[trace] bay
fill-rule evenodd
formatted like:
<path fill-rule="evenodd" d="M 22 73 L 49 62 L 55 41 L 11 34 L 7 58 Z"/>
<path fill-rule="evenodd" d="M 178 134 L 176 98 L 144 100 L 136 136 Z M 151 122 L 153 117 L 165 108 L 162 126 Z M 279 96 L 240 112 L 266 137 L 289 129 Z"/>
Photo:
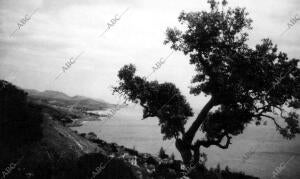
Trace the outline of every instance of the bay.
<path fill-rule="evenodd" d="M 282 162 L 286 162 L 289 158 L 294 157 L 281 172 L 277 178 L 292 179 L 300 178 L 300 161 L 299 157 L 300 151 L 300 139 L 299 134 L 295 139 L 291 140 L 283 139 L 274 128 L 273 124 L 269 121 L 268 125 L 264 126 L 257 126 L 250 124 L 242 134 L 238 136 L 234 136 L 232 140 L 232 145 L 227 149 L 220 149 L 214 146 L 207 149 L 203 150 L 207 155 L 208 159 L 206 165 L 209 167 L 216 167 L 217 163 L 223 168 L 227 166 L 233 171 L 241 171 L 247 174 L 259 177 L 263 179 L 272 177 L 272 173 Z M 142 120 L 142 107 L 130 105 L 128 107 L 120 109 L 112 118 L 99 121 L 86 121 L 83 126 L 71 128 L 81 133 L 94 132 L 100 138 L 108 142 L 113 142 L 130 148 L 134 148 L 140 152 L 149 153 L 157 156 L 160 147 L 163 147 L 169 155 L 174 153 L 177 160 L 181 158 L 175 147 L 174 140 L 169 140 L 163 141 L 163 136 L 160 131 L 157 118 L 149 118 Z M 192 117 L 187 124 L 188 127 L 196 117 Z M 244 155 L 247 155 L 247 160 L 243 162 Z M 200 133 L 196 136 L 200 138 L 204 136 Z"/>

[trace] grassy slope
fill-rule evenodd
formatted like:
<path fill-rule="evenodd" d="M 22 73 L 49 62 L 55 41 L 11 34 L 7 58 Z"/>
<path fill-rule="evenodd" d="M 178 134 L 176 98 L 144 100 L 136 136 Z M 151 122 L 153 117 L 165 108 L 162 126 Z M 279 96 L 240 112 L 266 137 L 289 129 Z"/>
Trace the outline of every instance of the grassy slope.
<path fill-rule="evenodd" d="M 43 112 L 44 117 L 42 125 L 43 133 L 43 138 L 38 142 L 28 145 L 19 147 L 15 149 L 10 148 L 0 141 L 1 150 L 0 158 L 2 161 L 0 167 L 1 171 L 12 163 L 16 163 L 21 157 L 20 161 L 17 165 L 16 169 L 14 169 L 9 173 L 8 178 L 25 178 L 25 175 L 31 175 L 35 178 L 90 178 L 92 173 L 100 163 L 105 163 L 108 159 L 107 152 L 102 149 L 98 145 L 75 133 L 69 128 L 64 126 L 63 123 L 52 117 L 49 113 L 49 109 L 47 109 L 48 112 Z M 130 178 L 136 178 L 128 165 L 122 161 L 114 160 L 107 168 L 103 174 L 96 177 L 97 178 L 105 178 L 118 174 L 119 177 L 127 176 Z M 115 173 L 116 169 L 122 171 L 121 173 Z"/>

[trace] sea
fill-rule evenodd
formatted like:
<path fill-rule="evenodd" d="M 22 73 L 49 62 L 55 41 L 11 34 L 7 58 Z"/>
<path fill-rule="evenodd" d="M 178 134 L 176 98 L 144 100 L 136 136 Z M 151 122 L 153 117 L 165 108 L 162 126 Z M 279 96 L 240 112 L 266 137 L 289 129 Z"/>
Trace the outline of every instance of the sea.
<path fill-rule="evenodd" d="M 208 168 L 215 167 L 219 164 L 222 169 L 228 166 L 231 171 L 240 172 L 265 179 L 269 179 L 274 177 L 280 179 L 300 179 L 300 135 L 291 140 L 284 139 L 275 129 L 272 121 L 268 121 L 267 125 L 263 125 L 257 126 L 253 124 L 249 124 L 242 134 L 232 137 L 232 143 L 228 149 L 221 149 L 214 146 L 201 150 L 207 154 L 207 160 L 206 165 Z M 163 136 L 161 133 L 157 118 L 149 118 L 142 120 L 142 108 L 136 105 L 129 105 L 128 107 L 118 110 L 112 118 L 99 121 L 86 121 L 81 127 L 72 127 L 72 129 L 82 133 L 94 132 L 100 138 L 108 142 L 116 143 L 130 148 L 134 148 L 140 152 L 158 155 L 159 150 L 162 146 L 169 155 L 174 153 L 176 159 L 181 159 L 180 155 L 175 147 L 174 140 L 163 140 Z M 189 126 L 196 117 L 191 117 L 186 125 Z M 204 135 L 200 133 L 196 135 L 199 139 Z M 195 111 L 196 114 L 200 111 Z M 274 173 L 276 171 L 276 177 Z"/>

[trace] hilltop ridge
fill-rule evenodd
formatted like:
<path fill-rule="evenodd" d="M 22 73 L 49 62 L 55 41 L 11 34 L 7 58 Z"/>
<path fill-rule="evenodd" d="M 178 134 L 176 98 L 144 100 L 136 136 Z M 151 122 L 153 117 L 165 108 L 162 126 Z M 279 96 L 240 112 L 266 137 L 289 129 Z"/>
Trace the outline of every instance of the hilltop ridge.
<path fill-rule="evenodd" d="M 88 97 L 77 95 L 76 95 L 72 97 L 62 92 L 50 90 L 46 90 L 42 92 L 32 89 L 25 89 L 25 90 L 28 94 L 29 99 L 30 99 L 36 102 L 41 102 L 53 105 L 62 106 L 60 107 L 72 106 L 80 108 L 84 108 L 90 110 L 102 110 L 108 108 L 112 106 L 113 105 L 101 99 L 93 99 Z"/>

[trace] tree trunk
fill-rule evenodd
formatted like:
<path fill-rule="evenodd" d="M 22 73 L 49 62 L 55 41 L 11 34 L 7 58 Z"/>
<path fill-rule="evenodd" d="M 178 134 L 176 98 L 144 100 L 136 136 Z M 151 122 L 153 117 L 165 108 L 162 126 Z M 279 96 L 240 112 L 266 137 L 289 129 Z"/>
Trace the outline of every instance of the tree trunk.
<path fill-rule="evenodd" d="M 180 153 L 182 158 L 185 165 L 188 166 L 190 164 L 192 157 L 191 147 L 187 144 L 185 143 L 180 139 L 176 139 L 175 145 L 177 149 Z"/>
<path fill-rule="evenodd" d="M 183 137 L 183 141 L 186 143 L 191 144 L 197 131 L 202 123 L 203 123 L 206 118 L 208 113 L 213 106 L 215 105 L 215 101 L 213 95 L 211 98 L 203 108 L 189 129 L 184 135 Z"/>
<path fill-rule="evenodd" d="M 201 146 L 193 147 L 192 144 L 193 140 L 196 133 L 200 126 L 204 121 L 205 120 L 208 113 L 213 106 L 214 106 L 215 102 L 213 97 L 211 97 L 211 98 L 208 102 L 203 108 L 187 132 L 183 135 L 182 139 L 176 139 L 176 141 L 175 145 L 177 149 L 180 153 L 182 158 L 185 165 L 189 165 L 193 163 L 198 162 L 199 158 L 199 147 Z M 193 150 L 193 154 L 192 152 Z M 193 162 L 192 160 L 193 158 Z"/>
<path fill-rule="evenodd" d="M 175 144 L 177 149 L 180 153 L 184 163 L 187 167 L 190 166 L 194 166 L 199 163 L 200 157 L 200 147 L 199 145 L 195 146 L 191 146 L 184 143 L 181 139 L 177 139 Z"/>
<path fill-rule="evenodd" d="M 195 146 L 192 148 L 193 152 L 193 159 L 192 164 L 193 166 L 199 162 L 200 158 L 200 146 L 196 145 L 198 146 Z"/>

